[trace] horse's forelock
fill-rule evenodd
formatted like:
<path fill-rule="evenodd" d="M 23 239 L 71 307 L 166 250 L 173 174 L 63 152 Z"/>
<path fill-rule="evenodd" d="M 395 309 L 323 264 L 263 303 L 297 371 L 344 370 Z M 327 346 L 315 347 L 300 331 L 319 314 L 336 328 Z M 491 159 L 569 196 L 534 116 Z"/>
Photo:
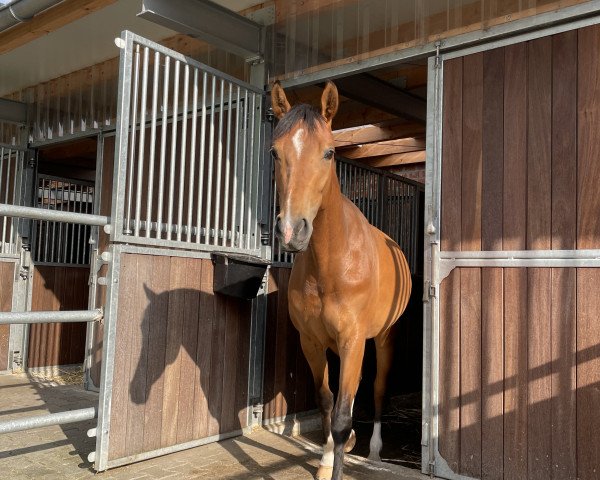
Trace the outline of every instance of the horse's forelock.
<path fill-rule="evenodd" d="M 302 122 L 310 134 L 315 131 L 319 125 L 325 125 L 325 120 L 319 111 L 313 106 L 306 104 L 297 104 L 287 113 L 279 121 L 273 133 L 273 141 L 289 133 L 296 124 Z"/>

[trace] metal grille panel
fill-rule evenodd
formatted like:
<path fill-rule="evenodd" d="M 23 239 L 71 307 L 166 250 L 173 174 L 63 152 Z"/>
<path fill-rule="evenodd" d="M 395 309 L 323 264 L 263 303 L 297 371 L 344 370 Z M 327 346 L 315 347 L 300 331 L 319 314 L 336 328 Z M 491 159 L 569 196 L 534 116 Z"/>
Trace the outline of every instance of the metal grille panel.
<path fill-rule="evenodd" d="M 43 220 L 35 220 L 35 243 L 32 258 L 38 264 L 89 265 L 89 240 L 91 232 L 91 226 L 87 225 L 67 223 Z M 88 214 L 93 213 L 94 183 L 66 179 L 39 174 L 38 179 L 36 207 L 41 209 Z"/>
<path fill-rule="evenodd" d="M 19 205 L 22 194 L 22 188 L 21 181 L 24 162 L 24 151 L 10 146 L 0 146 L 0 203 L 15 205 Z M 0 254 L 5 255 L 17 255 L 17 227 L 19 220 L 10 217 L 0 216 Z"/>
<path fill-rule="evenodd" d="M 260 191 L 259 167 L 260 163 L 262 92 L 200 63 L 125 31 L 120 85 L 120 124 L 118 130 L 119 178 L 124 180 L 116 189 L 115 240 L 150 245 L 208 250 L 232 250 L 260 254 L 260 231 L 257 216 Z"/>

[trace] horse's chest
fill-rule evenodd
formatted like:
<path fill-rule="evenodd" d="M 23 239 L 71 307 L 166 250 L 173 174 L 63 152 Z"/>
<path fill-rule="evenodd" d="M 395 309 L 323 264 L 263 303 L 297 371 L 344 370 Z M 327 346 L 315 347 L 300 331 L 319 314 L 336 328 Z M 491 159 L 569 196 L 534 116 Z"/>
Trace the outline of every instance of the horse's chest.
<path fill-rule="evenodd" d="M 298 330 L 321 337 L 325 335 L 333 338 L 348 318 L 352 316 L 356 308 L 355 304 L 357 299 L 345 291 L 334 290 L 324 292 L 317 280 L 312 279 L 307 281 L 299 288 L 289 292 L 290 311 L 294 324 Z"/>

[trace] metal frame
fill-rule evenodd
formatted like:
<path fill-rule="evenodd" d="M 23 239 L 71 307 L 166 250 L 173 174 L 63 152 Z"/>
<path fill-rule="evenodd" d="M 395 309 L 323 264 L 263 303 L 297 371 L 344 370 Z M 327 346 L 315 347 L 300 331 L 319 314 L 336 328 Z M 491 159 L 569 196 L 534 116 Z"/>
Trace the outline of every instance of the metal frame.
<path fill-rule="evenodd" d="M 264 50 L 263 42 L 264 40 L 263 27 L 251 20 L 213 2 L 204 0 L 142 0 L 142 10 L 138 16 L 173 30 L 193 36 L 232 53 L 242 56 L 247 61 L 262 57 Z"/>
<path fill-rule="evenodd" d="M 94 419 L 97 415 L 97 411 L 96 407 L 91 407 L 74 410 L 44 415 L 0 421 L 0 434 L 17 432 L 37 428 L 48 426 L 61 425 Z"/>
<path fill-rule="evenodd" d="M 428 59 L 428 104 L 426 146 L 427 154 L 426 171 L 425 226 L 424 310 L 422 434 L 422 472 L 453 480 L 470 480 L 470 478 L 453 472 L 439 451 L 439 371 L 440 367 L 439 348 L 440 335 L 439 287 L 443 279 L 455 268 L 465 267 L 544 268 L 573 267 L 600 268 L 600 250 L 535 250 L 513 251 L 441 251 L 440 241 L 441 185 L 443 108 L 443 69 L 445 60 L 560 33 L 600 23 L 600 1 L 592 1 L 586 4 L 532 18 L 524 24 L 539 29 L 441 55 L 439 43 L 437 55 Z M 486 35 L 486 38 L 495 38 L 499 35 Z M 588 18 L 577 18 L 589 13 Z"/>
<path fill-rule="evenodd" d="M 260 117 L 262 109 L 263 90 L 224 74 L 212 68 L 125 30 L 118 42 L 122 49 L 120 63 L 118 111 L 122 113 L 118 117 L 115 153 L 115 176 L 112 215 L 114 223 L 111 233 L 111 242 L 132 243 L 172 248 L 185 248 L 209 251 L 227 251 L 262 256 L 257 213 L 259 201 L 259 180 L 258 173 L 261 143 Z M 180 69 L 185 82 L 182 113 L 178 112 L 178 89 L 173 90 L 173 112 L 168 112 L 168 90 L 164 88 L 162 119 L 162 143 L 166 144 L 166 126 L 170 118 L 178 120 L 172 122 L 172 136 L 176 139 L 178 122 L 182 124 L 181 131 L 184 146 L 187 132 L 187 121 L 192 120 L 194 128 L 197 116 L 202 112 L 202 134 L 200 138 L 201 152 L 205 149 L 205 134 L 210 133 L 207 138 L 209 156 L 205 225 L 201 225 L 200 218 L 194 223 L 189 212 L 185 223 L 181 211 L 184 199 L 179 195 L 178 219 L 173 218 L 174 204 L 174 178 L 175 140 L 171 141 L 169 186 L 163 184 L 166 152 L 161 149 L 159 182 L 158 217 L 154 222 L 148 205 L 144 221 L 141 210 L 143 162 L 137 162 L 137 185 L 133 186 L 136 142 L 139 142 L 139 156 L 143 156 L 143 149 L 146 127 L 150 126 L 151 141 L 156 138 L 157 112 L 156 88 L 152 100 L 152 110 L 149 121 L 146 117 L 149 56 L 150 50 L 154 57 L 165 56 L 164 85 L 168 83 L 169 63 L 173 61 L 175 83 L 180 80 Z M 227 135 L 230 142 L 235 137 L 234 181 L 234 189 L 239 187 L 239 209 L 233 211 L 240 215 L 240 224 L 236 225 L 237 217 L 232 212 L 232 229 L 239 225 L 239 232 L 228 230 L 227 226 L 219 224 L 219 212 L 215 218 L 215 225 L 211 228 L 212 183 L 216 177 L 215 195 L 221 186 L 222 160 L 228 158 L 224 178 L 229 182 L 231 155 L 229 141 L 223 149 L 223 141 L 214 146 L 214 134 L 223 135 L 225 105 L 229 106 L 235 97 L 236 130 L 231 133 L 231 109 L 228 115 Z M 193 106 L 190 111 L 188 86 L 190 74 L 194 77 Z M 198 78 L 203 75 L 202 107 L 198 105 Z M 178 181 L 184 186 L 186 162 L 182 159 Z M 206 104 L 207 82 L 210 78 L 212 86 L 209 109 Z M 192 145 L 196 146 L 196 129 L 192 128 L 190 135 Z M 235 182 L 238 177 L 236 168 L 241 168 L 242 185 Z M 159 71 L 155 62 L 154 85 L 158 83 Z M 163 220 L 162 205 L 168 205 L 167 218 Z M 151 153 L 149 170 L 153 172 L 154 157 Z M 238 189 L 231 193 L 237 206 Z M 220 84 L 219 100 L 216 95 L 216 83 Z M 213 156 L 219 159 L 213 172 Z M 210 125 L 206 125 L 206 112 L 209 111 Z M 193 156 L 190 161 L 190 169 L 196 164 Z M 218 211 L 220 198 L 217 194 L 215 200 Z M 227 245 L 236 240 L 240 242 L 239 246 Z M 167 238 L 163 238 L 158 232 L 167 232 Z M 194 204 L 190 196 L 188 210 Z M 190 155 L 195 155 L 195 148 L 190 148 Z M 199 168 L 204 169 L 204 155 Z M 219 132 L 215 132 L 217 116 Z M 232 87 L 238 90 L 232 97 Z M 238 146 L 240 151 L 240 161 L 238 166 Z M 163 193 L 168 194 L 163 204 Z M 138 120 L 138 102 L 141 106 Z M 199 175 L 202 182 L 203 169 Z M 135 203 L 135 214 L 131 214 Z M 139 129 L 139 139 L 135 138 Z"/>
<path fill-rule="evenodd" d="M 556 29 L 558 24 L 572 22 L 580 20 L 584 23 L 589 21 L 589 16 L 597 16 L 600 12 L 600 0 L 590 0 L 588 2 L 545 13 L 532 15 L 527 17 L 491 27 L 446 38 L 442 40 L 437 39 L 421 45 L 375 56 L 362 60 L 345 62 L 344 64 L 324 68 L 312 73 L 303 74 L 297 77 L 281 81 L 283 88 L 306 86 L 349 75 L 365 72 L 370 70 L 388 67 L 402 62 L 430 56 L 440 49 L 442 52 L 461 51 L 468 46 L 478 45 L 483 48 L 490 43 L 503 38 L 521 34 L 525 32 L 538 30 L 553 25 Z"/>

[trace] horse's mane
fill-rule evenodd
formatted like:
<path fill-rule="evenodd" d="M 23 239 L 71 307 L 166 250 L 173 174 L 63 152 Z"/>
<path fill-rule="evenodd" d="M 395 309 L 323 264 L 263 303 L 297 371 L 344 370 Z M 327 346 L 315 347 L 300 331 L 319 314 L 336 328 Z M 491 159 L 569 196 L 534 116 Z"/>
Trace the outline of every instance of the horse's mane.
<path fill-rule="evenodd" d="M 314 132 L 318 125 L 324 124 L 325 120 L 317 108 L 307 104 L 297 104 L 282 117 L 275 128 L 273 134 L 273 140 L 275 140 L 290 132 L 294 125 L 301 121 L 304 123 L 309 132 Z"/>

